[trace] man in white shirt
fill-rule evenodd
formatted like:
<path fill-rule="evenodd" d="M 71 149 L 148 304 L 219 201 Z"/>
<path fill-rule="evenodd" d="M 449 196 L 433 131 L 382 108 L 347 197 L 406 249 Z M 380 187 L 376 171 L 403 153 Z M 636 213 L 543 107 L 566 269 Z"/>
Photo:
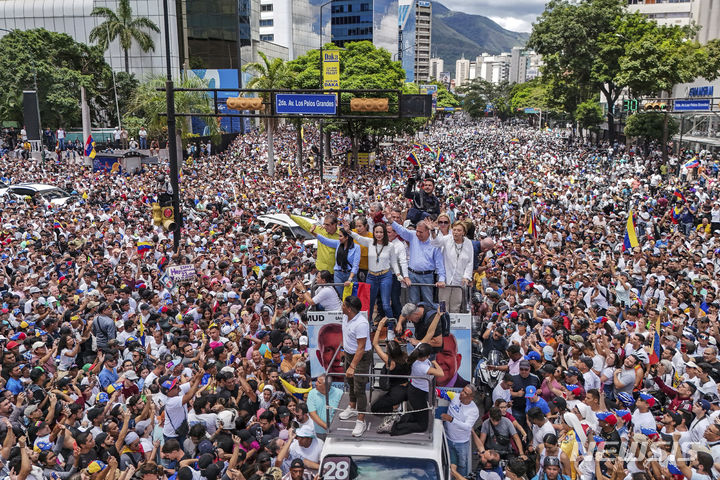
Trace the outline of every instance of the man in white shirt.
<path fill-rule="evenodd" d="M 633 412 L 632 417 L 633 428 L 635 432 L 640 431 L 643 429 L 656 430 L 657 426 L 654 416 L 650 411 L 650 407 L 655 404 L 656 400 L 652 395 L 641 393 L 640 394 L 636 402 L 636 410 Z"/>
<path fill-rule="evenodd" d="M 556 433 L 552 423 L 547 418 L 539 407 L 534 407 L 527 411 L 527 420 L 532 426 L 532 430 L 533 436 L 532 445 L 534 448 L 543 443 L 544 436 L 549 433 L 554 434 Z"/>
<path fill-rule="evenodd" d="M 351 434 L 356 437 L 362 436 L 366 428 L 366 424 L 364 420 L 365 414 L 360 412 L 366 412 L 368 407 L 366 392 L 366 387 L 368 380 L 368 375 L 372 359 L 371 345 L 369 339 L 369 323 L 365 314 L 361 312 L 362 308 L 362 302 L 358 297 L 350 295 L 346 298 L 342 305 L 343 316 L 342 329 L 344 356 L 344 367 L 349 390 L 349 406 L 338 415 L 341 420 L 347 420 L 357 415 L 357 422 Z"/>
<path fill-rule="evenodd" d="M 600 391 L 602 387 L 601 385 L 601 381 L 597 374 L 592 370 L 593 364 L 593 360 L 589 357 L 582 357 L 577 364 L 578 369 L 580 370 L 583 376 L 584 380 L 584 387 L 586 392 L 591 389 L 596 389 Z"/>
<path fill-rule="evenodd" d="M 507 402 L 511 402 L 511 391 L 513 383 L 512 376 L 506 373 L 502 380 L 497 384 L 494 388 L 492 392 L 492 401 L 494 405 L 497 400 L 501 399 Z"/>
<path fill-rule="evenodd" d="M 182 446 L 185 439 L 176 432 L 187 418 L 187 403 L 195 396 L 205 370 L 201 369 L 193 376 L 192 381 L 179 385 L 180 377 L 173 378 L 169 377 L 161 382 L 161 390 L 167 397 L 165 408 L 165 414 L 166 418 L 164 423 L 163 434 L 166 441 L 171 438 L 177 439 Z"/>
<path fill-rule="evenodd" d="M 342 304 L 336 290 L 332 287 L 322 285 L 333 282 L 333 274 L 326 270 L 318 272 L 316 279 L 318 285 L 320 285 L 317 289 L 314 296 L 312 298 L 302 282 L 298 281 L 295 287 L 300 294 L 301 299 L 311 305 L 321 306 L 323 311 L 338 311 L 342 310 Z"/>
<path fill-rule="evenodd" d="M 454 396 L 446 412 L 441 415 L 444 425 L 452 464 L 457 465 L 458 472 L 464 476 L 469 475 L 471 464 L 471 443 L 473 427 L 479 416 L 478 406 L 473 401 L 476 389 L 474 385 L 468 383 L 459 394 Z"/>

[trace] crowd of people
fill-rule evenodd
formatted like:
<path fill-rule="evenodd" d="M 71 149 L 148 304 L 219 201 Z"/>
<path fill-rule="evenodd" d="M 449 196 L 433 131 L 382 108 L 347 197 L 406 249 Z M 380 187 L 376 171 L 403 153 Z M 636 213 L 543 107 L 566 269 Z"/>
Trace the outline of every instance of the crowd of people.
<path fill-rule="evenodd" d="M 384 416 L 376 431 L 396 437 L 428 429 L 428 398 L 435 383 L 453 387 L 446 413 L 440 414 L 456 478 L 466 478 L 474 468 L 482 480 L 521 479 L 714 479 L 720 470 L 718 276 L 720 269 L 720 206 L 717 163 L 708 152 L 674 155 L 666 166 L 658 149 L 645 153 L 629 145 L 591 145 L 565 132 L 471 121 L 457 114 L 432 125 L 421 140 L 433 154 L 417 149 L 420 169 L 405 160 L 415 141 L 410 138 L 378 149 L 375 166 L 344 170 L 337 181 L 321 181 L 315 169 L 295 166 L 297 134 L 291 127 L 279 128 L 274 147 L 280 161 L 275 179 L 265 174 L 266 144 L 261 132 L 240 135 L 227 151 L 189 159 L 180 179 L 184 221 L 180 252 L 172 253 L 172 235 L 152 223 L 151 206 L 167 184 L 167 166 L 147 166 L 136 176 L 101 171 L 64 161 L 0 157 L 3 183 L 35 182 L 56 185 L 74 194 L 74 200 L 62 206 L 38 199 L 1 198 L 0 340 L 2 347 L 0 406 L 0 475 L 14 480 L 80 477 L 84 480 L 317 479 L 321 450 L 333 417 L 355 422 L 351 435 L 364 436 L 371 413 Z M 440 354 L 455 338 L 443 310 L 473 314 L 473 343 L 483 359 L 497 355 L 505 360 L 489 367 L 502 373 L 487 396 L 447 367 Z M 315 308 L 342 312 L 340 366 L 350 404 L 338 410 L 344 390 L 310 367 L 307 313 Z M 285 213 L 318 239 L 316 246 L 257 219 L 269 213 Z M 368 373 L 376 355 L 393 375 L 381 396 L 367 398 Z M 192 265 L 196 276 L 172 283 L 165 273 L 172 265 Z M 359 280 L 370 285 L 369 308 L 343 287 Z M 330 152 L 338 161 L 349 140 L 334 135 Z M 318 134 L 305 127 L 306 150 Z"/>

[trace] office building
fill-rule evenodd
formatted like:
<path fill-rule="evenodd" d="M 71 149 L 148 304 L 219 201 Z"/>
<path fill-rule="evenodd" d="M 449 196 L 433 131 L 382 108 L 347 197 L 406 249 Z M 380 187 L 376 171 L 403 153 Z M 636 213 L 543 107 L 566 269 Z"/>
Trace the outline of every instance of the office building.
<path fill-rule="evenodd" d="M 259 27 L 259 40 L 273 43 L 288 48 L 288 58 L 291 60 L 303 55 L 310 50 L 319 48 L 320 37 L 318 29 L 314 32 L 314 23 L 319 16 L 319 7 L 311 5 L 308 0 L 261 0 Z"/>
<path fill-rule="evenodd" d="M 700 27 L 696 39 L 702 43 L 706 43 L 710 40 L 720 38 L 720 3 L 716 0 L 673 0 L 669 1 L 653 0 L 628 0 L 628 10 L 632 12 L 638 12 L 654 20 L 661 25 L 674 25 L 685 26 L 693 23 Z"/>
<path fill-rule="evenodd" d="M 467 83 L 469 79 L 470 67 L 470 60 L 464 58 L 464 53 L 461 58 L 456 61 L 455 80 L 455 87 L 459 88 L 463 86 L 463 84 Z"/>
<path fill-rule="evenodd" d="M 511 51 L 510 61 L 509 76 L 508 81 L 511 83 L 524 83 L 526 80 L 527 71 L 530 63 L 530 59 L 526 51 L 521 47 L 513 47 Z"/>
<path fill-rule="evenodd" d="M 6 0 L 0 2 L 0 29 L 12 29 L 27 30 L 41 28 L 54 32 L 67 34 L 78 42 L 89 44 L 89 36 L 92 29 L 103 22 L 102 18 L 89 16 L 95 7 L 105 7 L 114 11 L 117 7 L 117 0 Z M 129 61 L 129 72 L 140 78 L 153 74 L 165 74 L 166 68 L 163 4 L 162 0 L 131 0 L 130 5 L 134 14 L 148 18 L 160 28 L 160 32 L 147 31 L 155 46 L 153 51 L 143 52 L 134 41 L 128 53 Z M 171 57 L 171 65 L 174 75 L 179 75 L 181 65 L 175 2 L 168 2 Z M 124 53 L 117 40 L 111 42 L 104 56 L 109 65 L 116 71 L 124 71 L 125 67 Z M 0 38 L 8 33 L 0 30 Z"/>
<path fill-rule="evenodd" d="M 441 74 L 444 70 L 444 60 L 440 58 L 430 58 L 430 79 L 440 81 Z"/>
<path fill-rule="evenodd" d="M 432 23 L 432 5 L 430 1 L 424 0 L 417 0 L 415 9 L 416 17 L 415 40 L 415 56 L 414 60 L 415 66 L 414 71 L 415 83 L 431 81 L 430 69 L 431 47 Z"/>
<path fill-rule="evenodd" d="M 385 48 L 393 55 L 397 55 L 398 0 L 336 0 L 330 6 L 331 39 L 336 46 L 343 47 L 348 43 L 366 40 L 372 42 L 377 48 Z"/>

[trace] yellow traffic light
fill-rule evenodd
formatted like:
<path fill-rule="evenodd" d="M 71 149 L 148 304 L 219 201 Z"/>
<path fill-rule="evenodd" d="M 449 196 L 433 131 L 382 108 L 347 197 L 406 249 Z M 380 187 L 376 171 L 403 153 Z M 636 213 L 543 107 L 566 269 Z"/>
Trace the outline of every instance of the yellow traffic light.
<path fill-rule="evenodd" d="M 389 98 L 354 98 L 350 100 L 351 111 L 358 112 L 387 112 L 389 109 Z"/>
<path fill-rule="evenodd" d="M 227 105 L 230 109 L 239 110 L 264 110 L 265 106 L 264 106 L 262 98 L 231 97 L 226 100 Z"/>
<path fill-rule="evenodd" d="M 161 213 L 162 225 L 165 230 L 170 231 L 175 231 L 174 208 L 171 206 L 165 206 L 161 208 Z"/>
<path fill-rule="evenodd" d="M 667 104 L 663 102 L 653 102 L 646 104 L 643 106 L 644 110 L 663 111 L 667 109 Z"/>
<path fill-rule="evenodd" d="M 158 203 L 154 203 L 153 205 L 152 203 L 152 214 L 153 224 L 158 226 L 162 225 L 162 210 L 159 204 Z"/>

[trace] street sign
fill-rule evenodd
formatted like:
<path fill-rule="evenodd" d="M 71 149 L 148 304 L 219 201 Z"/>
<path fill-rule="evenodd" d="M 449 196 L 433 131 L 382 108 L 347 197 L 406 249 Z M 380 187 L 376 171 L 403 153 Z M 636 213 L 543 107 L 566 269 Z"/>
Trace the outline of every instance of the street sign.
<path fill-rule="evenodd" d="M 276 114 L 302 115 L 332 115 L 336 114 L 336 94 L 276 94 Z"/>
<path fill-rule="evenodd" d="M 528 108 L 524 108 L 524 113 L 527 114 L 536 114 L 540 112 L 536 109 L 531 107 L 526 107 Z"/>
<path fill-rule="evenodd" d="M 697 100 L 675 100 L 673 111 L 706 111 L 710 110 L 710 99 L 699 99 Z"/>

